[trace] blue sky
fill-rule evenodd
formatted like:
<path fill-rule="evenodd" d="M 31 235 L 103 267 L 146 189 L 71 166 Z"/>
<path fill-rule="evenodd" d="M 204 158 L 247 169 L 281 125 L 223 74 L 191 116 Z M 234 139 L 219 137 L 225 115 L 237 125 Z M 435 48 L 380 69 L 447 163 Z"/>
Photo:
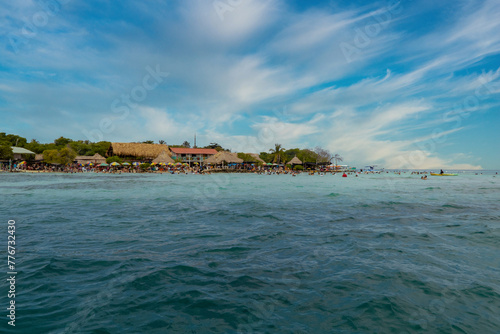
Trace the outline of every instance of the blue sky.
<path fill-rule="evenodd" d="M 235 151 L 254 152 L 266 151 L 279 142 L 286 148 L 321 146 L 341 155 L 351 165 L 377 164 L 387 168 L 477 168 L 500 169 L 499 142 L 500 106 L 500 2 L 496 0 L 474 1 L 281 1 L 277 0 L 165 1 L 131 1 L 21 0 L 4 3 L 0 9 L 0 131 L 49 142 L 60 136 L 76 139 L 123 141 L 164 140 L 173 145 L 192 140 L 196 132 L 199 146 L 216 142 Z"/>

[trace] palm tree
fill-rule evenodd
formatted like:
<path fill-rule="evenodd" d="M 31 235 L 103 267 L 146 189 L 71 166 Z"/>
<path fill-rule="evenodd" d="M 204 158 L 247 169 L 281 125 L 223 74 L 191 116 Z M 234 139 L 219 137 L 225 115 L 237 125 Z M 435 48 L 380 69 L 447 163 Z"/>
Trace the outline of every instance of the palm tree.
<path fill-rule="evenodd" d="M 339 154 L 335 154 L 333 158 L 334 158 L 335 163 L 336 167 L 339 161 L 343 161 L 343 156 L 342 158 Z"/>
<path fill-rule="evenodd" d="M 159 140 L 159 144 L 166 144 L 166 141 L 162 140 Z"/>
<path fill-rule="evenodd" d="M 274 150 L 272 149 L 270 149 L 270 153 L 274 155 L 273 162 L 279 164 L 282 162 L 285 162 L 286 157 L 285 153 L 285 149 L 283 148 L 281 144 L 275 144 L 275 146 Z"/>

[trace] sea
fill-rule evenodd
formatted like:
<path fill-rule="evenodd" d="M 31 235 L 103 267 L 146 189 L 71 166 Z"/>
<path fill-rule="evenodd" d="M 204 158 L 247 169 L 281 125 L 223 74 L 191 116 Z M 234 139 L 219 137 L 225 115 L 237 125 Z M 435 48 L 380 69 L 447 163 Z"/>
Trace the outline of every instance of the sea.
<path fill-rule="evenodd" d="M 500 177 L 497 171 L 466 172 L 453 177 L 430 176 L 427 180 L 409 172 L 395 173 L 391 171 L 378 174 L 321 175 L 195 174 L 58 174 L 0 173 L 1 250 L 0 333 L 373 333 L 500 333 Z M 15 245 L 8 249 L 9 235 L 15 235 Z M 15 304 L 13 323 L 10 307 L 13 300 Z M 8 250 L 13 257 L 8 269 Z M 13 294 L 11 276 L 15 277 Z"/>

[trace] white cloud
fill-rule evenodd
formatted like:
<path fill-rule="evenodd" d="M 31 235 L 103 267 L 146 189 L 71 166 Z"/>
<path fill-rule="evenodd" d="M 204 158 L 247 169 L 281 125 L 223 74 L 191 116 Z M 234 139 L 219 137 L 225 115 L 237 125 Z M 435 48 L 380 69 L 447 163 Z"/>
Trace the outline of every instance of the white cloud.
<path fill-rule="evenodd" d="M 27 50 L 16 55 L 4 48 L 0 54 L 9 70 L 1 74 L 0 98 L 8 103 L 7 107 L 0 106 L 0 113 L 9 117 L 8 127 L 15 128 L 14 124 L 30 124 L 31 130 L 46 121 L 55 127 L 46 136 L 63 127 L 68 137 L 82 127 L 96 128 L 103 117 L 114 116 L 110 109 L 111 102 L 141 83 L 147 66 L 159 66 L 172 74 L 126 119 L 116 123 L 116 129 L 107 137 L 119 141 L 155 139 L 180 142 L 192 137 L 196 130 L 201 141 L 217 141 L 234 149 L 245 151 L 267 150 L 277 141 L 286 147 L 323 145 L 353 161 L 364 163 L 382 162 L 387 167 L 398 165 L 401 156 L 408 160 L 415 152 L 414 143 L 427 141 L 431 132 L 445 123 L 442 116 L 475 90 L 480 80 L 476 70 L 467 74 L 460 72 L 488 55 L 499 53 L 500 44 L 498 16 L 500 7 L 497 1 L 486 1 L 459 9 L 457 17 L 450 17 L 446 26 L 436 23 L 438 27 L 416 39 L 409 38 L 404 25 L 411 12 L 393 15 L 365 48 L 360 48 L 355 61 L 349 63 L 339 47 L 342 42 L 353 43 L 358 29 L 364 30 L 385 8 L 385 2 L 354 9 L 320 10 L 311 4 L 309 9 L 298 11 L 284 1 L 249 0 L 234 1 L 221 20 L 211 1 L 193 0 L 175 2 L 175 6 L 160 3 L 155 6 L 145 3 L 128 4 L 138 19 L 123 20 L 110 15 L 105 24 L 97 25 L 78 14 L 80 9 L 90 10 L 92 5 L 84 3 L 65 6 L 26 46 Z M 23 15 L 30 15 L 38 9 L 30 0 L 0 10 L 1 17 L 13 16 L 0 24 L 7 31 L 17 29 Z M 453 165 L 465 158 L 461 156 L 443 158 L 440 150 L 424 150 L 425 166 Z M 289 112 L 276 115 L 270 110 L 287 105 Z M 491 110 L 494 103 L 484 100 L 478 110 Z M 492 80 L 497 80 L 500 71 L 491 70 L 485 74 Z M 498 86 L 491 85 L 490 98 L 499 92 Z M 462 128 L 456 128 L 452 135 L 458 135 Z"/>

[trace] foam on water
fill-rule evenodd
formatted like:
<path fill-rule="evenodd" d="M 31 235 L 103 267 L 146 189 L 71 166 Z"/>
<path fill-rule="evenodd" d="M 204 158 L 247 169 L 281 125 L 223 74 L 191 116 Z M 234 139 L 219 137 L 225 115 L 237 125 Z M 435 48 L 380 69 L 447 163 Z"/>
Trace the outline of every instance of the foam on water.
<path fill-rule="evenodd" d="M 18 274 L 16 301 L 18 317 L 15 330 L 2 323 L 2 333 L 126 333 L 354 333 L 400 333 L 437 332 L 496 333 L 500 327 L 500 245 L 500 186 L 498 176 L 470 174 L 447 178 L 431 177 L 426 181 L 408 174 L 385 174 L 343 178 L 339 176 L 235 175 L 50 175 L 0 174 L 1 209 L 4 219 L 16 219 L 17 264 Z M 9 302 L 2 293 L 1 306 Z"/>

